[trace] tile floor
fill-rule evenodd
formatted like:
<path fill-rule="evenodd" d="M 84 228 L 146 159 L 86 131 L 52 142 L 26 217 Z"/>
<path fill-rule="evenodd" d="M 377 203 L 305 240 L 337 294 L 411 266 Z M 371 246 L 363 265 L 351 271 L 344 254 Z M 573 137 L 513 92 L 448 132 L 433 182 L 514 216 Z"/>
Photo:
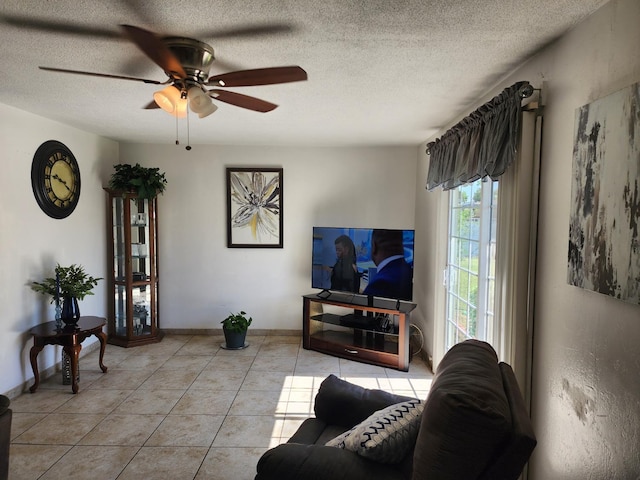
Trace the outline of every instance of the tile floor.
<path fill-rule="evenodd" d="M 424 362 L 414 357 L 408 373 L 341 359 L 303 349 L 298 336 L 248 336 L 249 347 L 238 352 L 221 349 L 222 337 L 209 335 L 167 335 L 161 343 L 127 349 L 107 344 L 104 362 L 109 369 L 105 375 L 99 370 L 97 350 L 80 359 L 80 392 L 74 396 L 69 385 L 62 385 L 60 373 L 42 382 L 36 394 L 26 393 L 12 400 L 13 417 L 9 480 L 54 479 L 163 479 L 249 480 L 254 478 L 257 460 L 269 448 L 286 441 L 306 417 L 313 416 L 313 399 L 322 380 L 330 373 L 369 388 L 381 388 L 395 393 L 425 398 L 433 378 Z"/>

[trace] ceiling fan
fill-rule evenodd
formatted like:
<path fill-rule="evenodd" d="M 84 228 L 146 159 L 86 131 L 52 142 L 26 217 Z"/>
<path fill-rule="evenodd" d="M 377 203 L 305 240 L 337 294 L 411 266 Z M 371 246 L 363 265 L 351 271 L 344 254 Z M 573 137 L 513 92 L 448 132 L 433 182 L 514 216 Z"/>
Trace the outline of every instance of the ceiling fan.
<path fill-rule="evenodd" d="M 154 99 L 143 108 L 149 109 L 160 108 L 177 117 L 185 117 L 188 108 L 202 118 L 214 112 L 217 107 L 212 103 L 212 99 L 243 108 L 263 113 L 275 109 L 277 105 L 258 98 L 221 89 L 207 87 L 234 87 L 266 85 L 302 81 L 307 79 L 307 73 L 300 66 L 286 66 L 234 71 L 209 77 L 209 70 L 215 58 L 213 48 L 205 42 L 185 37 L 161 37 L 154 33 L 139 27 L 128 25 L 120 25 L 125 34 L 146 56 L 163 69 L 168 78 L 164 81 L 160 81 L 134 77 L 41 66 L 38 68 L 48 71 L 135 81 L 159 85 L 166 85 L 166 87 L 154 93 Z"/>

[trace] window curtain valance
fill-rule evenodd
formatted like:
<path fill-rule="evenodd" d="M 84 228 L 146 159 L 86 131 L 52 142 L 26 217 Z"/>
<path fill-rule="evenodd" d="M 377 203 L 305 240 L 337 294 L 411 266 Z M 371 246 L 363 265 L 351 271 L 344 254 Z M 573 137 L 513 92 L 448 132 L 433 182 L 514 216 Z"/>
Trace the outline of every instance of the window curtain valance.
<path fill-rule="evenodd" d="M 516 156 L 521 117 L 521 99 L 531 96 L 533 89 L 526 80 L 516 83 L 479 108 L 450 129 L 441 137 L 427 144 L 427 153 L 430 157 L 426 188 L 431 191 L 440 185 L 445 191 L 487 176 L 494 180 L 504 173 Z"/>

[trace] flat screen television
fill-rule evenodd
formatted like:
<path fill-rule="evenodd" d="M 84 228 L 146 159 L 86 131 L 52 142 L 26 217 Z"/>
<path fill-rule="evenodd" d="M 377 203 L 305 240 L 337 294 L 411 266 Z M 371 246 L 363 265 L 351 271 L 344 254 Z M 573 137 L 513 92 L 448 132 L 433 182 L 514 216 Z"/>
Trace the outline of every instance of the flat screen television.
<path fill-rule="evenodd" d="M 312 288 L 320 289 L 328 294 L 334 291 L 355 293 L 372 297 L 380 297 L 401 300 L 412 300 L 415 230 L 357 228 L 313 227 L 312 265 Z"/>

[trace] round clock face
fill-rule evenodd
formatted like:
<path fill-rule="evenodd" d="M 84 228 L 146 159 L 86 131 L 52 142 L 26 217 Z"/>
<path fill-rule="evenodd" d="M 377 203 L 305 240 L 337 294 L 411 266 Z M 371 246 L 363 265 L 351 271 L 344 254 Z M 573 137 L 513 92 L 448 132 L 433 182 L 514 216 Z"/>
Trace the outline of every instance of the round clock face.
<path fill-rule="evenodd" d="M 77 162 L 71 151 L 61 142 L 51 140 L 44 143 L 38 148 L 33 158 L 31 174 L 32 186 L 35 198 L 43 211 L 52 218 L 60 219 L 69 216 L 77 205 L 80 194 L 80 174 Z"/>

